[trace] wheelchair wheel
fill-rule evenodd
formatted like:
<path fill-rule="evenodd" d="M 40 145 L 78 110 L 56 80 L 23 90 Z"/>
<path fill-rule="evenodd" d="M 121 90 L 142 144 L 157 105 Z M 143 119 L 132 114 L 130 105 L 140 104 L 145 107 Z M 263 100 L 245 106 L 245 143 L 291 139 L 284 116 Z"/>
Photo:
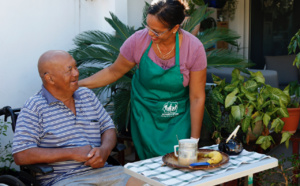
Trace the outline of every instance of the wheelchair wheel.
<path fill-rule="evenodd" d="M 25 186 L 25 184 L 17 178 L 13 176 L 9 175 L 1 175 L 0 178 L 0 185 L 3 184 L 5 184 L 9 186 Z"/>

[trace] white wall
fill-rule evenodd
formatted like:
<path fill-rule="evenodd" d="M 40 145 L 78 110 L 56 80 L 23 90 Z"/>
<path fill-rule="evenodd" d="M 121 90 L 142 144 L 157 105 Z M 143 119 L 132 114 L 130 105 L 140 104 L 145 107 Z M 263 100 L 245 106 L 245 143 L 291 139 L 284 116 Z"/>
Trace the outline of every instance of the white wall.
<path fill-rule="evenodd" d="M 143 13 L 143 9 L 145 5 L 145 2 L 148 2 L 150 4 L 152 0 L 144 0 L 146 1 L 140 0 L 128 0 L 128 24 L 134 26 L 137 28 L 141 26 L 140 23 L 142 23 Z"/>
<path fill-rule="evenodd" d="M 108 32 L 114 31 L 104 19 L 104 17 L 110 17 L 109 11 L 115 13 L 124 23 L 134 26 L 138 26 L 141 21 L 142 9 L 145 1 L 137 0 L 45 0 L 41 1 L 31 0 L 1 0 L 0 3 L 0 89 L 0 107 L 7 105 L 14 107 L 21 107 L 26 100 L 30 96 L 40 89 L 41 82 L 37 72 L 37 61 L 40 55 L 44 52 L 51 49 L 57 49 L 68 50 L 73 47 L 72 39 L 79 33 L 86 30 L 92 30 L 97 29 Z"/>
<path fill-rule="evenodd" d="M 242 55 L 247 59 L 248 59 L 249 45 L 249 26 L 250 16 L 249 12 L 250 8 L 250 4 L 249 0 L 238 0 L 237 8 L 235 13 L 235 17 L 233 20 L 229 20 L 229 28 L 237 32 L 241 37 L 238 41 L 238 43 L 240 44 L 241 50 L 238 52 Z"/>
<path fill-rule="evenodd" d="M 93 30 L 98 29 L 102 31 L 113 33 L 113 30 L 103 17 L 110 17 L 109 12 L 113 12 L 123 22 L 132 26 L 140 26 L 144 1 L 140 0 L 38 0 L 0 0 L 0 108 L 8 105 L 14 108 L 23 106 L 24 102 L 31 96 L 41 88 L 41 82 L 37 70 L 37 61 L 41 54 L 50 49 L 70 50 L 74 47 L 72 40 L 78 33 L 88 30 Z M 7 137 L 1 139 L 2 145 L 12 140 L 13 134 L 9 128 Z M 4 119 L 3 115 L 0 120 Z M 151 3 L 151 0 L 146 1 Z"/>

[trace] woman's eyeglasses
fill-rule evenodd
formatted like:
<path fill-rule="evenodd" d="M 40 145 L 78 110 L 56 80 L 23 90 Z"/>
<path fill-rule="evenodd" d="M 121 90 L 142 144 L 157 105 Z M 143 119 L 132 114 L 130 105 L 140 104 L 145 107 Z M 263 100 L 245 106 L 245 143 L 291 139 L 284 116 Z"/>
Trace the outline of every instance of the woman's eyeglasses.
<path fill-rule="evenodd" d="M 158 33 L 153 30 L 148 26 L 144 24 L 142 25 L 144 26 L 156 36 L 158 37 L 162 35 L 168 31 L 170 30 L 168 29 L 160 33 Z"/>

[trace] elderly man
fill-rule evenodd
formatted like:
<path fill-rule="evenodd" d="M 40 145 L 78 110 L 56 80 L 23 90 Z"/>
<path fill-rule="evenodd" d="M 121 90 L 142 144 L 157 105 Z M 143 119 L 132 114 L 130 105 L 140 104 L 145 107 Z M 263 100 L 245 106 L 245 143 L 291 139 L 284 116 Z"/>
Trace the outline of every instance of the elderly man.
<path fill-rule="evenodd" d="M 13 154 L 16 164 L 21 165 L 41 163 L 47 163 L 53 165 L 55 172 L 45 175 L 38 175 L 36 179 L 40 180 L 41 185 L 79 185 L 84 184 L 107 185 L 139 185 L 143 183 L 138 180 L 131 177 L 124 173 L 123 167 L 119 166 L 110 166 L 105 162 L 116 143 L 116 135 L 113 122 L 93 92 L 86 88 L 79 88 L 78 83 L 78 79 L 79 73 L 74 59 L 66 51 L 46 51 L 40 58 L 38 62 L 38 70 L 43 83 L 42 89 L 26 102 L 18 118 L 13 144 Z"/>

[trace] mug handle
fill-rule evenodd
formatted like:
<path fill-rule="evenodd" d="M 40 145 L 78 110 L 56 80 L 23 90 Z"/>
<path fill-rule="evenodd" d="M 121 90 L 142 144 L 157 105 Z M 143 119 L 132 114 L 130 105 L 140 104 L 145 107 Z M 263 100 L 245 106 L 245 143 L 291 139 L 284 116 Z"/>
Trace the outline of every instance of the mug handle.
<path fill-rule="evenodd" d="M 177 150 L 178 147 L 179 149 L 179 145 L 175 145 L 174 148 L 174 154 L 177 158 L 178 157 Z"/>

